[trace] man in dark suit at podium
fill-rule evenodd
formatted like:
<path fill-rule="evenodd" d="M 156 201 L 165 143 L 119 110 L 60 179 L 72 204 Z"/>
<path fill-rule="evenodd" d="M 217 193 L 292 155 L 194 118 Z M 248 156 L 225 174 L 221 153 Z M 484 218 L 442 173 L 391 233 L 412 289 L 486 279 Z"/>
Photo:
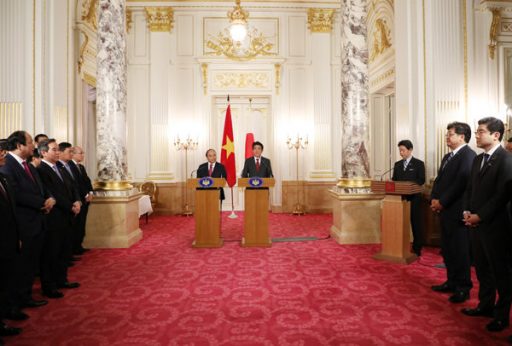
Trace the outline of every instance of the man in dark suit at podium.
<path fill-rule="evenodd" d="M 504 329 L 509 326 L 509 318 L 512 299 L 512 229 L 508 207 L 510 199 L 508 188 L 512 180 L 512 156 L 500 145 L 504 132 L 504 125 L 502 121 L 492 117 L 480 119 L 476 135 L 476 143 L 484 152 L 476 157 L 473 163 L 469 182 L 465 192 L 465 203 L 463 216 L 466 226 L 470 227 L 470 234 L 476 272 L 479 283 L 479 305 L 473 309 L 468 308 L 461 310 L 465 314 L 471 316 L 485 316 L 494 318 L 487 326 L 487 330 L 496 332 Z M 496 290 L 499 296 L 496 301 Z"/>
<path fill-rule="evenodd" d="M 252 144 L 253 157 L 246 159 L 243 170 L 241 175 L 243 178 L 254 177 L 268 178 L 273 176 L 271 167 L 271 163 L 269 159 L 262 156 L 261 155 L 263 151 L 264 147 L 262 143 L 257 141 Z"/>
<path fill-rule="evenodd" d="M 206 153 L 207 162 L 200 165 L 197 170 L 197 178 L 209 177 L 216 178 L 222 178 L 226 179 L 227 177 L 226 171 L 224 165 L 216 161 L 217 156 L 216 155 L 216 151 L 213 149 L 208 149 Z M 225 199 L 225 196 L 223 188 L 219 188 L 220 192 L 220 199 L 221 201 Z"/>
<path fill-rule="evenodd" d="M 400 156 L 404 159 L 395 163 L 392 178 L 393 181 L 410 181 L 422 186 L 425 182 L 425 169 L 424 162 L 412 156 L 413 146 L 411 140 L 401 140 L 398 144 Z M 410 195 L 405 197 L 411 204 L 410 211 L 411 209 L 411 224 L 413 236 L 413 251 L 417 256 L 421 256 L 421 252 L 423 240 L 423 227 L 421 219 L 421 193 Z"/>
<path fill-rule="evenodd" d="M 467 123 L 454 122 L 447 125 L 446 144 L 452 151 L 443 157 L 431 194 L 431 210 L 440 215 L 442 256 L 447 269 L 447 279 L 443 284 L 431 286 L 433 290 L 439 292 L 450 292 L 454 294 L 448 298 L 451 303 L 461 303 L 469 299 L 469 293 L 472 287 L 470 267 L 470 237 L 469 232 L 461 217 L 464 207 L 464 194 L 470 175 L 472 163 L 477 154 L 467 145 L 471 138 L 471 128 Z"/>

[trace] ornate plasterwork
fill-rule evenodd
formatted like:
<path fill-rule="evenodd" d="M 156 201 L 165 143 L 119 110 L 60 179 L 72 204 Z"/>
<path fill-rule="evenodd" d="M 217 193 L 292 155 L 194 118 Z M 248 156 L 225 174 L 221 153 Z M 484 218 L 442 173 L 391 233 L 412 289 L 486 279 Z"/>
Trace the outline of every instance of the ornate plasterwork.
<path fill-rule="evenodd" d="M 151 32 L 169 32 L 172 30 L 174 21 L 174 10 L 170 7 L 145 7 L 145 11 L 147 23 L 148 27 Z"/>
<path fill-rule="evenodd" d="M 133 11 L 131 8 L 127 7 L 126 8 L 126 30 L 128 34 L 130 32 L 133 21 Z"/>
<path fill-rule="evenodd" d="M 500 26 L 501 14 L 501 9 L 499 8 L 492 8 L 490 10 L 492 14 L 492 20 L 490 28 L 489 37 L 489 42 L 488 49 L 489 57 L 490 59 L 494 59 L 495 55 L 495 49 L 497 45 L 497 41 L 498 31 Z"/>
<path fill-rule="evenodd" d="M 81 20 L 85 22 L 90 24 L 94 29 L 95 30 L 97 30 L 97 18 L 98 0 L 83 0 L 82 4 L 81 13 Z"/>
<path fill-rule="evenodd" d="M 391 40 L 391 31 L 388 26 L 385 19 L 379 17 L 375 22 L 374 29 L 372 33 L 373 37 L 372 41 L 372 45 L 370 48 L 370 55 L 369 59 L 370 63 L 374 61 L 377 57 L 381 55 L 388 49 L 392 47 Z"/>
<path fill-rule="evenodd" d="M 208 40 L 205 43 L 206 47 L 210 50 L 206 55 L 215 56 L 224 56 L 232 60 L 239 61 L 248 61 L 260 56 L 275 56 L 273 43 L 269 42 L 265 36 L 255 28 L 247 34 L 246 42 L 234 42 L 231 38 L 227 29 L 217 34 L 216 36 L 210 35 Z"/>
<path fill-rule="evenodd" d="M 310 8 L 308 11 L 308 26 L 311 31 L 315 33 L 328 33 L 332 31 L 334 15 L 336 10 L 330 9 Z"/>
<path fill-rule="evenodd" d="M 213 84 L 216 89 L 222 89 L 222 90 L 235 88 L 238 89 L 269 89 L 270 82 L 270 78 L 268 73 L 262 72 L 219 72 L 214 74 L 213 79 Z"/>

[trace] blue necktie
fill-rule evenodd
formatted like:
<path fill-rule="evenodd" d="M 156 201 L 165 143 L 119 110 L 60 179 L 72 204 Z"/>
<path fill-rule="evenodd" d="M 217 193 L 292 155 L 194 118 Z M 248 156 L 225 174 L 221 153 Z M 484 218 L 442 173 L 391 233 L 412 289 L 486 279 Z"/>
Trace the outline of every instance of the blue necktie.
<path fill-rule="evenodd" d="M 483 169 L 486 165 L 490 156 L 490 155 L 486 153 L 483 155 L 483 159 L 481 169 Z"/>
<path fill-rule="evenodd" d="M 53 165 L 52 167 L 56 174 L 57 174 L 61 181 L 63 181 L 62 175 L 61 174 L 57 166 L 58 165 Z"/>

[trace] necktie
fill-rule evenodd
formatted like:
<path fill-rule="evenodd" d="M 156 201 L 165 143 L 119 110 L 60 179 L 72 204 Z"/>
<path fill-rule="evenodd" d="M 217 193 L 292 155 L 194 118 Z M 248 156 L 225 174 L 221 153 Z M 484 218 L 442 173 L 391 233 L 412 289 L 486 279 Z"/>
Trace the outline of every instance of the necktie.
<path fill-rule="evenodd" d="M 63 181 L 62 175 L 61 174 L 57 166 L 58 165 L 53 165 L 52 167 L 56 174 L 57 174 L 61 181 Z"/>
<path fill-rule="evenodd" d="M 452 151 L 448 156 L 443 164 L 441 169 L 444 170 L 444 169 L 449 161 L 451 160 L 454 155 L 454 154 Z"/>
<path fill-rule="evenodd" d="M 35 181 L 35 180 L 31 172 L 27 162 L 25 161 L 24 160 L 22 164 L 26 173 L 31 179 L 34 183 Z"/>
<path fill-rule="evenodd" d="M 211 178 L 213 170 L 213 165 L 211 162 L 209 165 L 208 177 L 209 175 Z"/>
<path fill-rule="evenodd" d="M 72 178 L 74 181 L 75 179 L 74 174 L 73 174 L 71 169 L 69 163 L 65 163 L 64 166 Z"/>
<path fill-rule="evenodd" d="M 405 172 L 408 164 L 407 160 L 404 160 L 404 165 L 403 169 Z"/>
<path fill-rule="evenodd" d="M 483 169 L 486 165 L 490 156 L 490 155 L 486 153 L 483 155 L 483 159 L 481 169 Z"/>
<path fill-rule="evenodd" d="M 260 169 L 260 165 L 259 158 L 256 158 L 256 171 L 259 171 Z"/>
<path fill-rule="evenodd" d="M 0 193 L 5 199 L 5 200 L 9 202 L 9 200 L 6 189 L 5 188 L 3 185 L 2 181 L 0 179 Z"/>

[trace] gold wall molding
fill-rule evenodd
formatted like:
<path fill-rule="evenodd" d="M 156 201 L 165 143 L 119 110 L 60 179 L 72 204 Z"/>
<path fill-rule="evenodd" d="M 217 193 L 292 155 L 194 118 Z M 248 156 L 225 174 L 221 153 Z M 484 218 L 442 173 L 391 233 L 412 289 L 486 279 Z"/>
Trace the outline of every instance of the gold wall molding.
<path fill-rule="evenodd" d="M 255 28 L 250 32 L 248 34 L 248 45 L 246 46 L 239 42 L 233 42 L 227 29 L 217 34 L 216 36 L 210 35 L 209 39 L 205 43 L 206 47 L 212 51 L 206 53 L 206 55 L 215 56 L 223 56 L 235 61 L 249 61 L 261 56 L 276 56 L 277 54 L 273 51 L 274 47 L 274 44 L 268 41 L 266 37 Z"/>
<path fill-rule="evenodd" d="M 394 76 L 395 74 L 395 69 L 394 67 L 381 74 L 375 78 L 370 82 L 370 85 L 373 87 L 378 85 L 385 81 L 385 80 L 390 78 Z"/>
<path fill-rule="evenodd" d="M 497 44 L 497 39 L 498 33 L 501 17 L 501 9 L 499 8 L 491 8 L 490 10 L 492 14 L 492 20 L 490 28 L 489 37 L 489 42 L 488 49 L 489 57 L 490 59 L 494 59 L 495 55 L 495 51 Z"/>
<path fill-rule="evenodd" d="M 379 18 L 375 21 L 375 25 L 372 32 L 373 38 L 373 43 L 370 48 L 370 52 L 369 63 L 373 62 L 378 57 L 381 55 L 392 46 L 391 39 L 391 31 L 385 19 Z"/>
<path fill-rule="evenodd" d="M 335 9 L 310 8 L 308 11 L 308 26 L 312 33 L 329 33 L 332 31 Z"/>
<path fill-rule="evenodd" d="M 202 75 L 203 79 L 202 81 L 203 87 L 203 91 L 204 95 L 207 95 L 208 89 L 208 64 L 206 63 L 202 63 L 201 66 Z"/>
<path fill-rule="evenodd" d="M 275 64 L 275 85 L 276 93 L 278 96 L 280 92 L 281 82 L 281 64 Z"/>
<path fill-rule="evenodd" d="M 264 72 L 223 72 L 214 74 L 213 81 L 215 88 L 220 89 L 228 89 L 232 88 L 243 89 L 269 89 L 269 85 L 270 81 L 269 74 Z"/>
<path fill-rule="evenodd" d="M 144 7 L 145 11 L 147 23 L 148 27 L 151 32 L 169 32 L 173 29 L 174 17 L 174 12 L 172 7 Z"/>
<path fill-rule="evenodd" d="M 133 12 L 132 8 L 128 7 L 126 7 L 126 32 L 129 33 L 131 29 L 133 21 Z"/>
<path fill-rule="evenodd" d="M 93 30 L 97 30 L 97 18 L 98 0 L 84 0 L 82 4 L 82 12 L 81 19 L 87 23 L 88 23 L 95 29 Z"/>
<path fill-rule="evenodd" d="M 77 65 L 78 69 L 78 72 L 81 73 L 83 64 L 84 64 L 84 54 L 89 40 L 88 36 L 85 32 L 81 32 L 84 34 L 84 39 L 81 46 L 80 45 L 79 53 L 79 57 Z"/>
<path fill-rule="evenodd" d="M 92 87 L 96 87 L 96 77 L 93 76 L 89 74 L 85 73 L 84 72 L 84 77 L 83 79 L 86 83 Z"/>

